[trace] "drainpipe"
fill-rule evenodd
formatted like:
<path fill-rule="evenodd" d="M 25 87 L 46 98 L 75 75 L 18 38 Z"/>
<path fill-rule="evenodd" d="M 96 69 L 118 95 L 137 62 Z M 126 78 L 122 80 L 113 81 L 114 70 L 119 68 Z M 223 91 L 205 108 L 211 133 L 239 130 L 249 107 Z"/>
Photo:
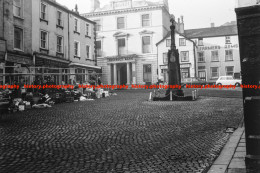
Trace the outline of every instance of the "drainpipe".
<path fill-rule="evenodd" d="M 194 59 L 194 63 L 195 73 L 195 77 L 197 77 L 197 67 L 196 56 L 197 58 L 196 53 L 195 44 L 193 41 L 193 45 Z"/>

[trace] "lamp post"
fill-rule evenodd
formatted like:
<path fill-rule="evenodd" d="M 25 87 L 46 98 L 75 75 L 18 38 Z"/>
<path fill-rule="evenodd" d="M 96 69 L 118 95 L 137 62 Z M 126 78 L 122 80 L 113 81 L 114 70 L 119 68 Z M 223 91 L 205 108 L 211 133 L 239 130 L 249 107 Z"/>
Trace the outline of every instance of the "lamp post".
<path fill-rule="evenodd" d="M 170 20 L 172 24 L 170 28 L 171 30 L 171 48 L 168 52 L 168 67 L 169 85 L 181 85 L 180 65 L 179 60 L 179 54 L 177 48 L 176 50 L 175 37 L 175 19 L 173 15 Z M 181 89 L 173 88 L 175 89 L 169 88 L 166 93 L 166 95 L 169 95 L 172 91 L 172 93 L 174 97 L 179 96 L 184 96 L 184 94 L 182 90 Z"/>

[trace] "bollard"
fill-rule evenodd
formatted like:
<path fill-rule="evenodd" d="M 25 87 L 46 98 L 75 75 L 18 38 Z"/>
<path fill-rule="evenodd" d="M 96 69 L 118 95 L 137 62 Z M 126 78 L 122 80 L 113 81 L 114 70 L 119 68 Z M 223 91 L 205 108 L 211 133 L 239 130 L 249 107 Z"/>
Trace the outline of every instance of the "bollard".
<path fill-rule="evenodd" d="M 195 90 L 194 93 L 194 100 L 198 99 L 197 98 L 197 90 Z"/>
<path fill-rule="evenodd" d="M 194 91 L 192 91 L 192 100 L 196 100 L 194 98 L 195 93 L 194 95 Z"/>
<path fill-rule="evenodd" d="M 152 92 L 150 92 L 149 101 L 152 101 Z"/>
<path fill-rule="evenodd" d="M 170 92 L 170 101 L 172 101 L 173 100 L 172 95 L 172 89 Z"/>

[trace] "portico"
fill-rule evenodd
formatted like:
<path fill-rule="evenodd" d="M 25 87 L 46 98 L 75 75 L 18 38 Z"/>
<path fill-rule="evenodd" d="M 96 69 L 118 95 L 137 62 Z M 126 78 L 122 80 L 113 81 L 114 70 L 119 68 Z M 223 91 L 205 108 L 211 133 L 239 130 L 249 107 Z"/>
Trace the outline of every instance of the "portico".
<path fill-rule="evenodd" d="M 109 72 L 108 80 L 108 84 L 113 85 L 124 85 L 136 84 L 136 59 L 137 55 L 133 55 L 117 56 L 107 57 L 107 65 L 109 68 L 110 74 Z"/>

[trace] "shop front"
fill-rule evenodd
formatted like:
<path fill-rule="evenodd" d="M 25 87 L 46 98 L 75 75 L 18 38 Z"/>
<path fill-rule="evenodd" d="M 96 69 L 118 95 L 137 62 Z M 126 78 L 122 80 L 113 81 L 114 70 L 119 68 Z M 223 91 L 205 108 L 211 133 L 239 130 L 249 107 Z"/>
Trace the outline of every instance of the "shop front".
<path fill-rule="evenodd" d="M 101 74 L 101 67 L 96 66 L 92 65 L 76 63 L 73 62 L 69 64 L 70 71 L 70 75 L 71 74 L 69 79 L 72 85 L 73 84 L 82 84 L 87 83 L 91 80 L 95 80 L 96 81 L 99 76 L 96 74 Z"/>
<path fill-rule="evenodd" d="M 58 85 L 64 84 L 68 84 L 69 80 L 69 73 L 70 75 L 69 65 L 70 61 L 63 59 L 55 57 L 45 55 L 36 53 L 34 56 L 35 62 L 35 79 L 33 80 L 38 81 L 47 82 Z"/>
<path fill-rule="evenodd" d="M 1 63 L 2 69 L 0 66 L 0 74 L 2 70 L 3 75 L 4 74 L 0 82 L 2 81 L 3 84 L 16 84 L 14 83 L 22 84 L 27 83 L 27 84 L 32 82 L 31 73 L 31 68 L 33 65 L 33 60 L 31 55 L 24 54 L 13 52 L 7 52 L 5 55 L 5 63 Z"/>
<path fill-rule="evenodd" d="M 107 61 L 108 73 L 109 71 L 108 80 L 108 84 L 117 85 L 125 85 L 136 84 L 136 61 L 137 55 L 132 55 L 118 56 L 106 57 Z"/>

